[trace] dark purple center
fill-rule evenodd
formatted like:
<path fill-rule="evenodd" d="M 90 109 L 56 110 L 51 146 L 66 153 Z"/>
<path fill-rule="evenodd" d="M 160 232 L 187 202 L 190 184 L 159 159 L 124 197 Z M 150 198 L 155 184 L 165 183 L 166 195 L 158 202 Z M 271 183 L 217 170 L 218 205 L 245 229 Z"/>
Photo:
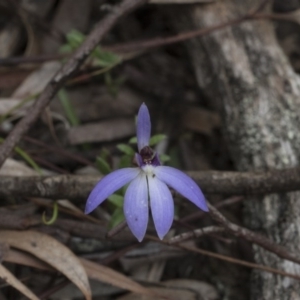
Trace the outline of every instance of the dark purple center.
<path fill-rule="evenodd" d="M 149 146 L 145 146 L 144 148 L 140 150 L 140 154 L 142 158 L 143 162 L 143 163 L 147 164 L 151 164 L 151 162 L 155 155 L 155 153 Z"/>

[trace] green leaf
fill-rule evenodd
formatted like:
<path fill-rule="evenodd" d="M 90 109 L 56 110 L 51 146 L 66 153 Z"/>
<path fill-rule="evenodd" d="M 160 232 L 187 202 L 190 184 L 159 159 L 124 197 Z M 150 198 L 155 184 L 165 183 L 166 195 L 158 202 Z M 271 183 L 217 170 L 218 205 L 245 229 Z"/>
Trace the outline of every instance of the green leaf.
<path fill-rule="evenodd" d="M 61 46 L 59 50 L 60 53 L 69 53 L 73 51 L 73 48 L 68 44 L 64 44 L 66 45 Z"/>
<path fill-rule="evenodd" d="M 178 147 L 173 147 L 169 150 L 170 162 L 169 160 L 168 165 L 179 169 L 181 168 L 180 157 L 179 159 L 180 155 L 180 151 Z"/>
<path fill-rule="evenodd" d="M 137 137 L 133 137 L 129 140 L 129 144 L 137 144 Z"/>
<path fill-rule="evenodd" d="M 73 50 L 77 49 L 83 42 L 85 39 L 85 35 L 84 35 L 80 32 L 77 30 L 72 29 L 69 33 L 68 33 L 66 37 L 67 39 L 67 43 L 72 49 Z"/>
<path fill-rule="evenodd" d="M 161 154 L 160 156 L 159 154 L 159 158 L 162 163 L 164 163 L 168 161 L 170 161 L 170 156 L 165 154 Z"/>
<path fill-rule="evenodd" d="M 53 210 L 52 217 L 48 220 L 46 219 L 45 210 L 42 216 L 42 222 L 46 225 L 51 225 L 55 223 L 58 217 L 58 210 L 59 210 L 57 201 L 54 201 L 53 206 Z"/>
<path fill-rule="evenodd" d="M 101 157 L 105 160 L 107 161 L 110 155 L 110 153 L 108 149 L 106 148 L 102 148 L 100 153 L 100 157 Z"/>
<path fill-rule="evenodd" d="M 129 146 L 125 144 L 118 144 L 117 147 L 119 150 L 125 154 L 130 155 L 134 155 L 135 153 L 135 151 Z"/>
<path fill-rule="evenodd" d="M 17 145 L 14 149 L 14 151 L 22 157 L 32 168 L 40 174 L 42 174 L 42 170 L 41 169 L 29 155 L 23 150 L 19 147 Z M 0 142 L 1 144 L 4 140 L 4 138 L 0 137 Z"/>
<path fill-rule="evenodd" d="M 71 52 L 75 50 L 82 44 L 85 39 L 85 35 L 78 31 L 73 29 L 68 34 L 67 32 L 66 38 L 67 42 L 60 48 L 60 52 L 65 53 Z"/>
<path fill-rule="evenodd" d="M 69 121 L 72 126 L 78 126 L 80 123 L 78 118 L 75 112 L 74 108 L 71 103 L 69 99 L 68 95 L 65 89 L 60 89 L 59 93 L 58 91 L 58 96 L 65 112 L 67 117 Z"/>
<path fill-rule="evenodd" d="M 31 167 L 39 173 L 41 174 L 42 173 L 41 169 L 35 162 L 25 151 L 18 147 L 15 147 L 14 150 L 17 153 L 31 166 Z"/>
<path fill-rule="evenodd" d="M 126 155 L 125 155 L 121 157 L 119 164 L 119 168 L 131 167 L 132 165 L 132 160 L 133 160 L 132 156 Z"/>
<path fill-rule="evenodd" d="M 111 217 L 111 219 L 109 223 L 109 227 L 112 228 L 116 226 L 125 220 L 124 214 L 123 212 L 123 208 L 117 208 L 114 212 Z"/>
<path fill-rule="evenodd" d="M 108 197 L 109 201 L 115 205 L 117 207 L 123 207 L 124 197 L 120 195 L 116 194 L 113 194 Z"/>
<path fill-rule="evenodd" d="M 96 158 L 96 165 L 100 172 L 104 175 L 106 175 L 110 173 L 111 171 L 111 169 L 109 165 L 106 160 L 99 156 L 97 157 Z"/>
<path fill-rule="evenodd" d="M 115 66 L 121 62 L 122 58 L 118 55 L 112 52 L 103 50 L 99 47 L 97 47 L 91 54 L 91 56 L 96 59 L 95 60 L 96 65 L 100 66 L 104 68 L 111 68 Z M 67 42 L 60 48 L 60 52 L 67 53 L 67 52 L 71 52 L 77 49 L 84 41 L 86 37 L 86 36 L 77 30 L 72 29 L 66 36 L 66 38 Z"/>
<path fill-rule="evenodd" d="M 115 65 L 121 62 L 121 57 L 112 52 L 102 50 L 101 48 L 97 48 L 93 53 L 93 57 L 95 57 L 97 61 L 96 62 L 97 65 L 103 67 L 110 67 Z"/>
<path fill-rule="evenodd" d="M 102 69 L 102 71 L 105 71 L 104 78 L 106 86 L 109 92 L 114 98 L 118 95 L 121 85 L 124 83 L 125 79 L 124 77 L 112 78 L 111 74 L 112 73 L 108 72 L 114 65 Z"/>
<path fill-rule="evenodd" d="M 163 134 L 157 134 L 151 137 L 149 142 L 149 146 L 153 146 L 157 144 L 161 141 L 165 139 L 166 139 L 167 136 Z"/>

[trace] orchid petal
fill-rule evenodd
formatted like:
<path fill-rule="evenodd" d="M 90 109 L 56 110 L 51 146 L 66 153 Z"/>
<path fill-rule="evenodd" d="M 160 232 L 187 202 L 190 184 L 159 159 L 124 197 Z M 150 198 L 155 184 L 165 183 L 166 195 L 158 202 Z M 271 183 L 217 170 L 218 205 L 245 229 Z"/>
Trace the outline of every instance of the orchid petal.
<path fill-rule="evenodd" d="M 124 168 L 115 171 L 107 175 L 100 180 L 94 188 L 90 194 L 87 201 L 85 211 L 86 215 L 92 211 L 106 199 L 112 194 L 126 184 L 134 179 L 140 173 L 140 169 L 136 168 Z"/>
<path fill-rule="evenodd" d="M 135 153 L 135 158 L 136 162 L 140 168 L 141 167 L 142 167 L 144 163 L 143 164 L 143 160 L 140 154 L 139 153 Z"/>
<path fill-rule="evenodd" d="M 124 213 L 128 226 L 136 238 L 141 242 L 145 235 L 147 228 L 149 211 L 148 206 L 148 187 L 146 178 L 146 174 L 141 174 L 135 178 L 129 185 L 125 194 L 124 203 Z"/>
<path fill-rule="evenodd" d="M 159 166 L 155 168 L 155 173 L 156 177 L 172 188 L 178 192 L 183 196 L 192 202 L 197 206 L 204 211 L 209 211 L 203 194 L 199 187 L 189 176 L 182 172 L 174 168 L 165 166 Z"/>
<path fill-rule="evenodd" d="M 140 108 L 138 113 L 137 122 L 137 136 L 138 150 L 140 151 L 146 146 L 148 146 L 150 137 L 151 129 L 151 124 L 149 112 L 147 106 L 143 103 Z"/>
<path fill-rule="evenodd" d="M 151 210 L 154 223 L 157 233 L 160 239 L 164 237 L 171 227 L 173 221 L 174 215 L 174 205 L 172 196 L 169 189 L 166 184 L 161 181 L 154 176 L 148 176 L 148 181 L 150 201 Z"/>
<path fill-rule="evenodd" d="M 154 158 L 153 156 L 152 163 L 151 164 L 156 167 L 161 165 L 161 163 L 159 157 L 157 153 L 155 153 Z"/>

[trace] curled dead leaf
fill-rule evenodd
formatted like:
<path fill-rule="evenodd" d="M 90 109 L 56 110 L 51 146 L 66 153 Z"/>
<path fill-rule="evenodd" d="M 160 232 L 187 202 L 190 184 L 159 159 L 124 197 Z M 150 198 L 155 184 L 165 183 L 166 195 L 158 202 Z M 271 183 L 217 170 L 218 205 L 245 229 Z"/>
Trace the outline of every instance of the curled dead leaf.
<path fill-rule="evenodd" d="M 12 247 L 23 250 L 32 254 L 59 271 L 63 274 L 81 290 L 87 300 L 91 300 L 91 292 L 87 275 L 84 268 L 78 258 L 65 246 L 50 236 L 34 231 L 22 231 L 22 232 L 10 230 L 0 230 L 0 241 L 8 244 Z"/>
<path fill-rule="evenodd" d="M 80 258 L 80 260 L 89 278 L 92 279 L 109 284 L 113 286 L 133 292 L 133 293 L 151 296 L 154 297 L 154 292 L 150 291 L 149 289 L 144 287 L 138 283 L 122 274 L 108 267 Z M 39 259 L 29 254 L 16 250 L 10 249 L 4 260 L 8 262 L 15 263 L 32 267 L 44 270 L 52 271 L 53 268 Z"/>

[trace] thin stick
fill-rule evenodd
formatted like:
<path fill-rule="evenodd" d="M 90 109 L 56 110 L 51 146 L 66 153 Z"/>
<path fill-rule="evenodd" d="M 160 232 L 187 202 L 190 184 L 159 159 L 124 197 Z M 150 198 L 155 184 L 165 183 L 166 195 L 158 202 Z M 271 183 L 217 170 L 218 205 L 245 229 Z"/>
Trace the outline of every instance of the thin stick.
<path fill-rule="evenodd" d="M 221 208 L 241 202 L 244 198 L 243 196 L 234 196 L 219 202 L 213 206 L 216 208 Z M 206 215 L 208 215 L 207 214 L 200 210 L 184 217 L 179 220 L 180 221 L 184 223 L 193 221 L 194 220 L 202 217 Z"/>
<path fill-rule="evenodd" d="M 260 234 L 254 232 L 248 229 L 235 224 L 231 222 L 214 207 L 208 203 L 209 208 L 209 212 L 211 216 L 215 221 L 221 225 L 229 232 L 236 236 L 244 239 L 250 242 L 254 243 L 271 252 L 284 259 L 286 259 L 300 264 L 300 257 L 290 251 L 283 246 L 279 245 Z"/>
<path fill-rule="evenodd" d="M 259 270 L 264 271 L 275 274 L 292 278 L 297 280 L 300 281 L 300 276 L 295 274 L 289 273 L 276 269 L 266 266 L 253 263 L 223 255 L 209 251 L 201 249 L 178 244 L 173 246 L 190 252 L 192 252 L 197 253 L 206 256 L 229 262 L 235 264 L 246 267 Z M 168 243 L 157 238 L 146 234 L 146 238 L 149 240 L 155 241 L 163 244 L 168 245 Z"/>
<path fill-rule="evenodd" d="M 175 244 L 180 243 L 187 240 L 195 238 L 198 238 L 207 235 L 211 235 L 209 234 L 224 232 L 225 230 L 224 228 L 216 226 L 209 226 L 207 227 L 196 229 L 192 231 L 186 232 L 179 235 L 175 236 L 169 240 L 168 239 L 168 243 L 172 245 Z"/>
<path fill-rule="evenodd" d="M 126 44 L 115 45 L 107 48 L 111 51 L 126 52 L 148 50 L 151 48 L 155 48 L 185 41 L 192 38 L 199 37 L 210 34 L 215 31 L 223 29 L 227 27 L 232 26 L 238 25 L 246 21 L 251 21 L 257 19 L 256 15 L 262 10 L 269 1 L 270 0 L 262 0 L 259 5 L 242 16 L 233 20 L 226 21 L 216 25 L 201 29 L 193 30 L 181 33 L 175 36 L 166 37 L 162 37 L 149 40 L 134 42 Z M 269 15 L 266 15 L 266 18 L 269 18 Z"/>
<path fill-rule="evenodd" d="M 75 53 L 68 60 L 49 83 L 29 111 L 23 118 L 14 128 L 0 147 L 0 168 L 4 162 L 24 134 L 37 119 L 40 114 L 50 102 L 54 96 L 63 85 L 74 73 L 81 65 L 99 43 L 107 32 L 112 28 L 119 19 L 141 5 L 147 2 L 146 0 L 125 0 L 118 6 L 114 7 L 113 11 L 97 24 L 94 30 L 89 35 L 85 41 Z"/>

